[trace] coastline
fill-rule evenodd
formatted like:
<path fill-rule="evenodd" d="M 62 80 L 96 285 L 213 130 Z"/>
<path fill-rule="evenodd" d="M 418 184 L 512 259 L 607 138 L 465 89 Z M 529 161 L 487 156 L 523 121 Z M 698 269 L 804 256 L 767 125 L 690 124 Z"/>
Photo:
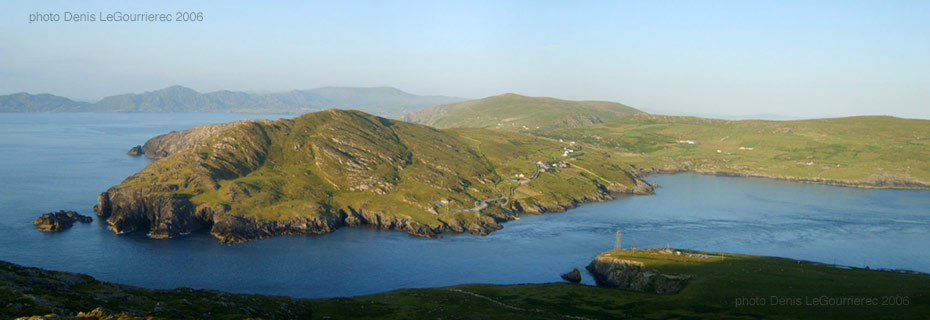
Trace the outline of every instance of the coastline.
<path fill-rule="evenodd" d="M 704 170 L 679 167 L 667 167 L 663 168 L 652 168 L 638 169 L 637 176 L 643 178 L 653 174 L 672 174 L 689 172 L 699 174 L 706 175 L 730 177 L 746 177 L 763 178 L 779 180 L 800 183 L 818 184 L 843 187 L 869 189 L 921 190 L 930 190 L 930 183 L 920 181 L 906 180 L 897 180 L 892 176 L 881 176 L 873 175 L 872 177 L 879 179 L 886 178 L 891 180 L 879 180 L 875 181 L 863 180 L 851 180 L 820 178 L 810 178 L 774 175 L 759 173 L 751 173 L 723 170 Z"/>

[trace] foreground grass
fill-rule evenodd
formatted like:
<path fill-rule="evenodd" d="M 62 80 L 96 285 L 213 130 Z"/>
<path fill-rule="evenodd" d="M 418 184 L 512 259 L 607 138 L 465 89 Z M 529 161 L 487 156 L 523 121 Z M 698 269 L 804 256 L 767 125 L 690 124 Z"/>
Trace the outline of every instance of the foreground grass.
<path fill-rule="evenodd" d="M 695 276 L 690 284 L 679 294 L 660 295 L 565 283 L 510 285 L 469 284 L 443 288 L 405 289 L 357 297 L 318 299 L 306 299 L 225 293 L 217 291 L 184 289 L 154 290 L 96 281 L 87 276 L 22 267 L 5 263 L 0 265 L 0 316 L 9 317 L 55 313 L 72 316 L 101 307 L 109 310 L 106 317 L 169 319 L 188 318 L 240 319 L 245 318 L 281 319 L 367 319 L 550 319 L 683 318 L 745 319 L 786 318 L 820 318 L 921 319 L 930 313 L 930 275 L 844 268 L 816 263 L 780 258 L 711 253 L 709 258 L 680 256 L 656 250 L 607 251 L 604 255 L 642 262 L 665 273 L 685 273 Z M 813 305 L 814 302 L 837 303 L 843 298 L 873 301 L 879 305 Z"/>

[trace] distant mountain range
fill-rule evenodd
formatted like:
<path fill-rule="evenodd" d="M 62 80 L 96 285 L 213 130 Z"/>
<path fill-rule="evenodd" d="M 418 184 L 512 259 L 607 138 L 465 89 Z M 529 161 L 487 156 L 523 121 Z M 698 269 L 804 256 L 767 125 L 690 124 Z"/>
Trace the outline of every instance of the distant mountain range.
<path fill-rule="evenodd" d="M 644 113 L 639 110 L 619 103 L 603 101 L 574 101 L 543 97 L 531 97 L 510 93 L 501 95 L 432 107 L 404 115 L 400 119 L 409 122 L 424 124 L 439 128 L 465 127 L 474 128 L 497 128 L 509 130 L 543 130 L 559 128 L 577 127 L 600 123 L 628 115 Z"/>
<path fill-rule="evenodd" d="M 203 93 L 181 86 L 172 86 L 164 89 L 137 94 L 131 93 L 106 97 L 95 103 L 81 102 L 49 94 L 37 94 L 19 93 L 0 96 L 0 112 L 222 112 L 303 113 L 333 108 L 358 110 L 377 115 L 388 117 L 397 117 L 403 114 L 438 105 L 459 102 L 466 99 L 443 96 L 423 96 L 411 94 L 391 87 L 327 87 L 309 90 L 297 90 L 275 93 L 252 94 L 236 91 L 220 91 Z"/>

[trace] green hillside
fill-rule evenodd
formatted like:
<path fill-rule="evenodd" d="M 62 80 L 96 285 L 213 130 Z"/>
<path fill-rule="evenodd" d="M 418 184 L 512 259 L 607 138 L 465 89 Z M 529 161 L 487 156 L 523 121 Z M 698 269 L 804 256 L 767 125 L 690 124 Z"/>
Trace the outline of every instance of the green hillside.
<path fill-rule="evenodd" d="M 657 319 L 924 319 L 930 311 L 930 275 L 858 269 L 780 258 L 688 251 L 678 256 L 671 251 L 651 250 L 617 250 L 606 252 L 600 256 L 639 262 L 667 274 L 687 274 L 694 277 L 678 294 L 657 294 L 565 283 L 509 285 L 469 284 L 438 288 L 404 289 L 364 296 L 320 299 L 302 299 L 187 289 L 155 290 L 99 281 L 84 275 L 31 268 L 0 262 L 0 298 L 5 305 L 0 311 L 0 316 L 7 318 L 55 313 L 67 319 L 172 319 L 195 318 L 236 319 L 419 319 L 609 319 L 634 318 Z M 558 279 L 557 271 L 553 269 L 553 280 Z"/>
<path fill-rule="evenodd" d="M 424 124 L 440 128 L 464 127 L 469 128 L 497 128 L 518 131 L 531 131 L 557 128 L 576 127 L 599 123 L 632 114 L 643 113 L 639 110 L 618 103 L 601 101 L 573 101 L 542 97 L 530 97 L 510 93 L 502 95 L 452 104 L 437 106 L 406 115 L 400 119 L 405 121 Z"/>
<path fill-rule="evenodd" d="M 685 117 L 646 115 L 636 115 L 582 128 L 562 129 L 543 133 L 548 137 L 583 142 L 610 148 L 623 152 L 622 159 L 647 172 L 685 170 L 708 173 L 760 176 L 802 181 L 862 187 L 930 188 L 930 121 L 879 116 L 870 116 L 790 121 L 772 121 L 754 120 L 732 121 Z"/>
<path fill-rule="evenodd" d="M 426 126 L 380 118 L 356 111 L 327 110 L 290 119 L 240 123 L 181 151 L 159 160 L 101 195 L 97 210 L 117 232 L 148 230 L 155 237 L 169 237 L 203 228 L 211 228 L 212 233 L 223 241 L 244 241 L 282 234 L 327 232 L 344 225 L 368 224 L 387 229 L 396 229 L 423 236 L 434 236 L 444 231 L 487 233 L 500 228 L 499 222 L 512 220 L 518 212 L 535 213 L 566 210 L 580 202 L 605 200 L 617 193 L 650 192 L 650 187 L 631 175 L 631 168 L 608 152 L 502 130 L 439 130 Z M 538 163 L 543 163 L 549 170 L 537 173 Z M 562 167 L 548 167 L 560 161 L 568 162 Z"/>

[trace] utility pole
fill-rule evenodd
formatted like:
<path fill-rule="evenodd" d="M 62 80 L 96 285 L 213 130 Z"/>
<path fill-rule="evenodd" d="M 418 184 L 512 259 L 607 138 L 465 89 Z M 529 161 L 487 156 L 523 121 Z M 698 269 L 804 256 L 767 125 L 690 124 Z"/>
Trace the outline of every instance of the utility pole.
<path fill-rule="evenodd" d="M 619 229 L 616 233 L 615 249 L 620 249 L 622 248 L 621 243 L 622 245 L 621 239 L 621 235 L 622 231 L 620 230 Z"/>

